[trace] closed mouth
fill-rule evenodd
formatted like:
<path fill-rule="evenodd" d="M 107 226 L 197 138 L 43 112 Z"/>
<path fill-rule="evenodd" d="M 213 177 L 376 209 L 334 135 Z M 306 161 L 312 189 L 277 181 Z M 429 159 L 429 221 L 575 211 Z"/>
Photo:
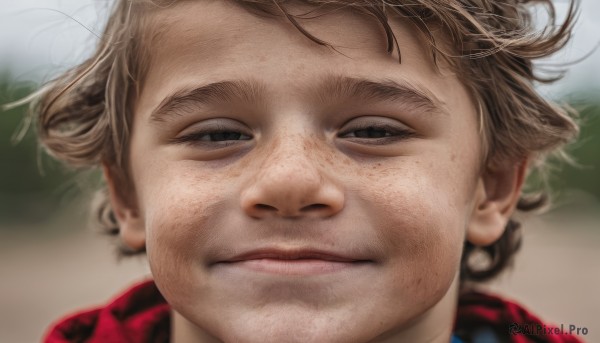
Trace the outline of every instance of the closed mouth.
<path fill-rule="evenodd" d="M 346 263 L 361 262 L 367 262 L 370 260 L 364 260 L 333 253 L 319 250 L 306 250 L 308 249 L 296 250 L 268 249 L 261 249 L 243 253 L 221 262 L 227 263 L 231 263 L 243 261 L 268 259 L 271 260 L 278 260 L 291 262 L 293 260 L 317 260 L 333 262 L 342 262 Z"/>

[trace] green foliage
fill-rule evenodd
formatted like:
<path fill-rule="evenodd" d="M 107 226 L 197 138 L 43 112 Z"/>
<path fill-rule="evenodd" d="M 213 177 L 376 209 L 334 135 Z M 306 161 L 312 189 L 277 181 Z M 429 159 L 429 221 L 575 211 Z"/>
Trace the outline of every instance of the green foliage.
<path fill-rule="evenodd" d="M 576 166 L 568 165 L 564 165 L 554 176 L 552 183 L 557 189 L 578 189 L 594 195 L 598 199 L 600 199 L 600 102 L 596 99 L 594 104 L 594 100 L 588 100 L 581 112 L 581 131 L 579 140 L 568 149 L 569 153 L 577 164 Z"/>
<path fill-rule="evenodd" d="M 12 138 L 23 123 L 28 106 L 22 106 L 8 111 L 0 111 L 0 223 L 0 227 L 15 223 L 26 224 L 46 221 L 58 210 L 66 195 L 75 190 L 69 174 L 56 162 L 52 160 L 39 149 L 35 136 L 35 123 L 21 141 L 15 142 Z M 28 95 L 36 88 L 32 85 L 17 85 L 10 80 L 10 74 L 6 73 L 0 73 L 0 106 L 19 99 Z"/>

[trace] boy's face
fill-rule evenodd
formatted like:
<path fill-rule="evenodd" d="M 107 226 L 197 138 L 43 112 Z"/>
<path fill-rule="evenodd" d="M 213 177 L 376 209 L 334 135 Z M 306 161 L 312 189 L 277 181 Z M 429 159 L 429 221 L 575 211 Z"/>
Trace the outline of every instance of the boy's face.
<path fill-rule="evenodd" d="M 159 32 L 152 47 L 152 63 L 136 106 L 130 149 L 131 173 L 135 188 L 135 202 L 112 197 L 125 243 L 138 248 L 145 244 L 152 273 L 159 288 L 176 312 L 176 327 L 233 342 L 330 341 L 349 342 L 396 336 L 447 340 L 451 327 L 462 246 L 466 236 L 488 243 L 497 238 L 508 215 L 499 210 L 500 224 L 493 226 L 478 225 L 480 213 L 489 203 L 480 170 L 482 154 L 475 107 L 464 86 L 444 67 L 438 72 L 430 61 L 428 48 L 412 28 L 403 21 L 391 22 L 402 52 L 402 63 L 386 53 L 385 35 L 375 20 L 343 11 L 300 22 L 308 32 L 334 45 L 341 54 L 313 43 L 284 20 L 261 18 L 225 1 L 190 1 L 158 11 L 153 25 Z M 300 7 L 290 7 L 291 13 L 301 13 Z"/>

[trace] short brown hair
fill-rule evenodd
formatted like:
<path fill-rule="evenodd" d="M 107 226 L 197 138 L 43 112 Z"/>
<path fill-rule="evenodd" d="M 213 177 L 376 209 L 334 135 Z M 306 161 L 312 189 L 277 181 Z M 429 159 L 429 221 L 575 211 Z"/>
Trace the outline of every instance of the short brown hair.
<path fill-rule="evenodd" d="M 479 0 L 451 0 L 443 2 L 431 0 L 301 0 L 307 5 L 350 10 L 369 16 L 385 30 L 389 53 L 396 49 L 401 60 L 400 50 L 388 21 L 390 15 L 403 17 L 414 24 L 430 48 L 431 57 L 435 63 L 441 58 L 449 64 L 469 90 L 479 110 L 481 135 L 485 153 L 481 161 L 486 168 L 509 161 L 514 163 L 527 157 L 533 158 L 530 170 L 542 168 L 550 154 L 560 155 L 564 145 L 575 138 L 578 132 L 574 113 L 542 98 L 534 88 L 534 82 L 553 82 L 558 78 L 545 78 L 534 73 L 533 61 L 550 55 L 563 47 L 569 39 L 577 10 L 577 0 L 571 1 L 566 18 L 561 25 L 555 25 L 555 12 L 551 0 L 509 0 L 505 1 Z M 140 93 L 149 60 L 150 42 L 157 29 L 148 24 L 149 14 L 178 1 L 117 0 L 95 53 L 91 58 L 47 84 L 32 96 L 31 113 L 37 121 L 40 141 L 50 155 L 75 167 L 92 168 L 104 164 L 110 167 L 119 177 L 122 193 L 130 186 L 128 167 L 128 140 L 132 122 L 132 104 Z M 508 265 L 520 245 L 519 223 L 512 218 L 500 239 L 488 247 L 476 247 L 466 241 L 461 267 L 461 280 L 483 281 L 496 275 Z M 320 45 L 336 48 L 305 31 L 298 21 L 303 17 L 290 14 L 286 9 L 287 0 L 233 0 L 253 13 L 285 18 L 309 39 Z M 97 218 L 106 232 L 117 236 L 119 229 L 103 188 L 96 210 Z M 528 211 L 540 208 L 546 199 L 541 193 L 534 197 L 523 194 L 517 206 L 517 210 Z M 537 5 L 548 9 L 549 21 L 543 30 L 536 31 L 531 16 L 531 8 Z M 490 262 L 484 269 L 474 268 L 468 261 L 474 251 L 486 252 Z M 442 45 L 435 41 L 434 29 L 442 29 L 450 43 Z M 125 254 L 139 253 L 122 249 Z"/>

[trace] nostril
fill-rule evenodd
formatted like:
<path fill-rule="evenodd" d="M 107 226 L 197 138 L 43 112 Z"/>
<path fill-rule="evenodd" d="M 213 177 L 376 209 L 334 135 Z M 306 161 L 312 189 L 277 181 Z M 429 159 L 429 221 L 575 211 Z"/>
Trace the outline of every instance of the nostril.
<path fill-rule="evenodd" d="M 307 206 L 306 206 L 301 209 L 301 211 L 305 211 L 320 210 L 328 207 L 327 205 L 323 204 L 312 204 Z"/>
<path fill-rule="evenodd" d="M 280 208 L 262 203 L 257 203 L 252 206 L 252 211 L 253 215 L 260 216 L 264 215 L 273 214 L 280 216 L 289 217 L 297 217 L 302 215 L 302 213 L 308 214 L 312 214 L 323 213 L 332 207 L 324 204 L 313 204 L 305 206 L 299 209 L 292 207 L 284 207 Z"/>
<path fill-rule="evenodd" d="M 256 203 L 255 208 L 259 210 L 275 211 L 278 210 L 274 207 L 269 205 L 263 204 L 257 204 Z"/>

